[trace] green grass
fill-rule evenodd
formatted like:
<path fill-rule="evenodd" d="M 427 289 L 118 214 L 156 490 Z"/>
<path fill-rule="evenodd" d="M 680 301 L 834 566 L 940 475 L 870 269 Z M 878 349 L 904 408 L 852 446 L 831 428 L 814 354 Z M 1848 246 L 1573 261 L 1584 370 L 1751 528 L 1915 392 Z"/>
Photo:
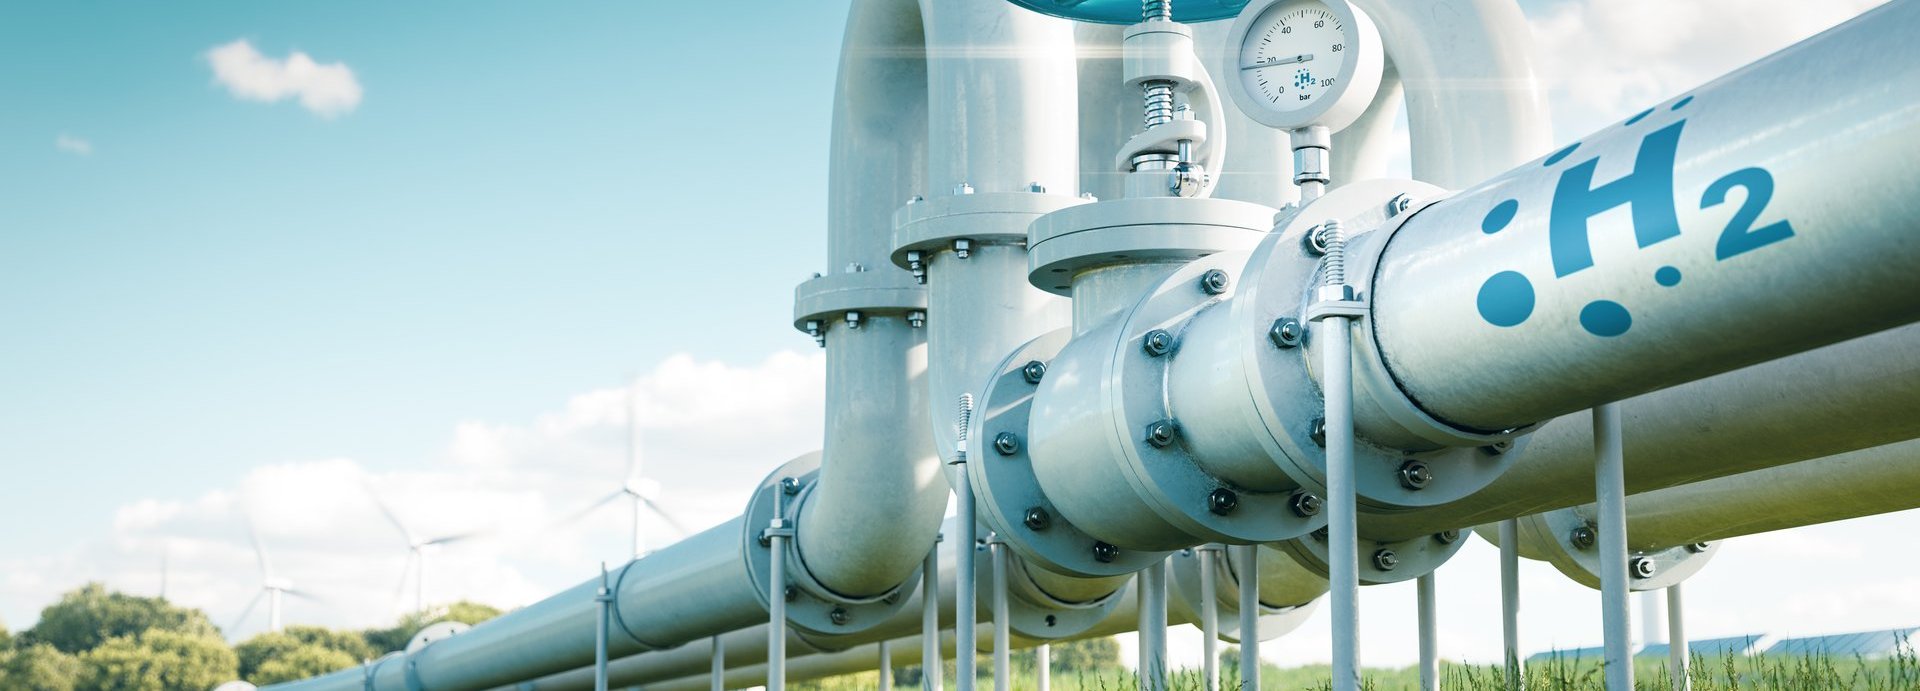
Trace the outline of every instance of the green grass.
<path fill-rule="evenodd" d="M 1689 675 L 1694 691 L 1913 691 L 1920 688 L 1920 657 L 1911 645 L 1904 645 L 1891 657 L 1871 659 L 1818 656 L 1694 656 Z M 1528 666 L 1526 673 L 1529 691 L 1600 691 L 1603 687 L 1598 658 L 1559 658 Z M 1055 670 L 1050 687 L 1057 691 L 1130 691 L 1140 687 L 1131 672 L 1115 668 L 1076 671 Z M 1330 669 L 1325 665 L 1285 668 L 1263 665 L 1261 691 L 1329 690 Z M 1440 687 L 1452 691 L 1497 691 L 1505 688 L 1500 666 L 1442 663 Z M 1362 675 L 1366 691 L 1417 691 L 1419 678 L 1415 668 L 1371 668 Z M 1636 659 L 1636 688 L 1642 691 L 1673 691 L 1665 659 Z M 878 681 L 876 671 L 792 685 L 796 690 L 847 691 L 875 689 Z M 1182 670 L 1171 674 L 1170 691 L 1200 691 L 1203 683 L 1197 670 Z M 1011 689 L 1037 689 L 1030 663 L 1016 666 Z M 1222 672 L 1224 689 L 1238 689 L 1238 673 L 1231 654 L 1226 654 Z M 990 664 L 983 660 L 980 678 L 984 688 L 990 688 Z M 954 689 L 951 664 L 947 666 L 946 689 Z M 920 688 L 917 683 L 899 688 Z"/>

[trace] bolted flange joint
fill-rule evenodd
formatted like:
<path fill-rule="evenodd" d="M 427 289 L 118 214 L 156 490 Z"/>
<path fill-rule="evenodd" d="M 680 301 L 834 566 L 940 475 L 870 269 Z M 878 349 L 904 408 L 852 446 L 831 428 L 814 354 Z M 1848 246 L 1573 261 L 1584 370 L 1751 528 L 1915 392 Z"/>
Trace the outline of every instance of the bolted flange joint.
<path fill-rule="evenodd" d="M 1238 505 L 1239 501 L 1238 495 L 1230 489 L 1224 488 L 1216 488 L 1210 492 L 1207 499 L 1209 511 L 1217 515 L 1230 515 Z"/>
<path fill-rule="evenodd" d="M 1146 429 L 1145 440 L 1151 445 L 1158 448 L 1164 448 L 1171 445 L 1177 439 L 1177 427 L 1171 420 L 1160 420 L 1149 424 Z"/>

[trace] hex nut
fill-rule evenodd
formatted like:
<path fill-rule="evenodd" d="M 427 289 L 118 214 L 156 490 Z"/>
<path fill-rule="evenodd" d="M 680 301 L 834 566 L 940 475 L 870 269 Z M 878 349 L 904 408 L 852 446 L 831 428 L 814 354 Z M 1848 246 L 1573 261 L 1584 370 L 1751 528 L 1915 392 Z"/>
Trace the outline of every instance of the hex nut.
<path fill-rule="evenodd" d="M 1297 490 L 1291 495 L 1289 503 L 1290 507 L 1297 516 L 1304 517 L 1309 517 L 1319 514 L 1325 506 L 1322 498 L 1306 490 Z"/>
<path fill-rule="evenodd" d="M 1392 571 L 1397 567 L 1398 563 L 1397 555 L 1390 549 L 1383 548 L 1376 551 L 1373 555 L 1372 560 L 1376 568 L 1382 571 Z"/>
<path fill-rule="evenodd" d="M 1686 550 L 1691 553 L 1697 554 L 1706 552 L 1712 544 L 1708 542 L 1698 542 L 1686 545 Z"/>
<path fill-rule="evenodd" d="M 1203 274 L 1200 282 L 1202 290 L 1209 295 L 1218 295 L 1224 293 L 1230 285 L 1230 278 L 1225 271 L 1218 269 L 1210 269 Z"/>
<path fill-rule="evenodd" d="M 1158 357 L 1165 355 L 1173 350 L 1174 339 L 1171 333 L 1160 329 L 1148 331 L 1143 340 L 1143 349 L 1149 356 Z"/>
<path fill-rule="evenodd" d="M 1026 509 L 1023 520 L 1024 525 L 1031 530 L 1042 531 L 1050 527 L 1051 521 L 1050 513 L 1042 507 L 1037 506 Z"/>
<path fill-rule="evenodd" d="M 1228 488 L 1216 488 L 1209 493 L 1207 500 L 1209 511 L 1217 515 L 1225 516 L 1233 512 L 1238 505 L 1238 495 Z"/>
<path fill-rule="evenodd" d="M 1021 370 L 1024 379 L 1030 384 L 1038 384 L 1044 376 L 1046 371 L 1046 367 L 1045 363 L 1035 360 L 1027 363 Z"/>
<path fill-rule="evenodd" d="M 1488 455 L 1497 456 L 1503 455 L 1512 449 L 1513 443 L 1511 440 L 1500 440 L 1480 447 L 1480 450 Z"/>
<path fill-rule="evenodd" d="M 1001 432 L 995 437 L 994 445 L 996 452 L 1003 456 L 1010 456 L 1019 452 L 1021 448 L 1021 442 L 1018 436 L 1011 432 Z"/>
<path fill-rule="evenodd" d="M 1177 434 L 1175 425 L 1170 420 L 1160 420 L 1149 424 L 1146 429 L 1145 440 L 1151 445 L 1157 448 L 1164 448 L 1171 445 L 1175 441 Z"/>
<path fill-rule="evenodd" d="M 845 608 L 837 607 L 830 612 L 830 620 L 836 625 L 845 625 L 851 617 Z"/>
<path fill-rule="evenodd" d="M 1399 468 L 1399 479 L 1402 486 L 1410 490 L 1421 490 L 1430 484 L 1433 478 L 1432 470 L 1427 463 L 1416 459 L 1409 459 Z"/>
<path fill-rule="evenodd" d="M 1629 567 L 1630 575 L 1636 578 L 1643 579 L 1652 577 L 1657 572 L 1657 565 L 1654 560 L 1648 557 L 1635 557 L 1630 563 Z"/>
<path fill-rule="evenodd" d="M 1277 348 L 1286 349 L 1298 347 L 1303 341 L 1305 334 L 1305 330 L 1300 321 L 1291 317 L 1283 317 L 1274 321 L 1269 330 L 1268 336 L 1270 340 Z"/>
<path fill-rule="evenodd" d="M 1326 443 L 1325 420 L 1323 417 L 1317 417 L 1312 420 L 1309 435 L 1311 440 L 1316 446 L 1325 447 Z"/>
<path fill-rule="evenodd" d="M 1585 550 L 1593 548 L 1597 541 L 1597 534 L 1594 528 L 1585 525 L 1574 528 L 1569 537 L 1569 541 L 1576 549 Z"/>
<path fill-rule="evenodd" d="M 798 592 L 796 587 L 792 585 L 787 585 L 783 590 L 783 599 L 790 602 L 795 600 L 797 598 Z"/>
<path fill-rule="evenodd" d="M 1435 534 L 1433 537 L 1436 541 L 1442 544 L 1452 544 L 1458 541 L 1461 536 L 1461 532 L 1456 529 L 1448 529 Z"/>
<path fill-rule="evenodd" d="M 1095 560 L 1104 563 L 1111 563 L 1118 557 L 1118 549 L 1113 545 L 1103 542 L 1095 542 L 1093 546 L 1093 553 Z"/>

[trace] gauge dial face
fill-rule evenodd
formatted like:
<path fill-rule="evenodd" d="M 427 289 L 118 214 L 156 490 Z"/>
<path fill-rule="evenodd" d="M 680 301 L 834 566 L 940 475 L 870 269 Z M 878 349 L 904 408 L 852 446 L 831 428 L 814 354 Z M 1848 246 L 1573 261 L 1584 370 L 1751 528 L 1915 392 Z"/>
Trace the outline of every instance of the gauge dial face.
<path fill-rule="evenodd" d="M 1357 54 L 1349 43 L 1348 28 L 1341 17 L 1320 2 L 1308 1 L 1276 3 L 1266 8 L 1249 29 L 1240 49 L 1238 75 L 1247 94 L 1267 101 L 1270 108 L 1281 111 L 1293 111 L 1309 108 L 1330 92 L 1339 92 L 1341 75 L 1353 73 L 1341 67 Z"/>

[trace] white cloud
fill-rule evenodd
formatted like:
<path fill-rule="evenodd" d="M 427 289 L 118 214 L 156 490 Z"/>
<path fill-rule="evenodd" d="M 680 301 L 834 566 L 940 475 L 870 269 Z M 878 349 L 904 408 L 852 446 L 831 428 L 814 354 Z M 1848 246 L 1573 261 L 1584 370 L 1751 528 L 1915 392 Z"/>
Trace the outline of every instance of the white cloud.
<path fill-rule="evenodd" d="M 624 506 L 604 508 L 576 523 L 554 527 L 555 522 L 618 488 L 625 474 L 626 391 L 615 387 L 576 394 L 553 411 L 520 423 L 467 422 L 456 426 L 442 459 L 410 468 L 376 472 L 349 458 L 268 463 L 190 499 L 151 498 L 123 505 L 115 514 L 111 535 L 50 555 L 0 556 L 0 614 L 17 629 L 30 625 L 38 609 L 89 578 L 138 594 L 159 589 L 163 551 L 169 563 L 168 595 L 177 602 L 203 608 L 223 627 L 229 626 L 258 588 L 260 580 L 244 522 L 250 517 L 278 575 L 325 599 L 324 604 L 288 599 L 284 609 L 287 622 L 357 627 L 386 623 L 411 599 L 411 585 L 401 588 L 406 542 L 381 514 L 366 490 L 372 485 L 414 533 L 426 537 L 481 530 L 488 536 L 447 546 L 433 553 L 429 594 L 434 601 L 469 598 L 504 606 L 521 606 L 588 579 L 602 562 L 623 562 L 631 540 L 631 519 Z M 753 484 L 778 464 L 819 446 L 824 359 L 819 353 L 781 352 L 748 367 L 676 355 L 634 382 L 647 474 L 665 489 L 659 500 L 680 522 L 697 531 L 738 515 Z M 665 545 L 680 536 L 659 521 L 647 519 L 648 544 Z M 264 613 L 258 611 L 232 634 L 250 635 L 264 626 Z"/>
<path fill-rule="evenodd" d="M 214 72 L 215 79 L 237 98 L 271 103 L 295 97 L 304 108 L 323 117 L 332 118 L 352 111 L 360 104 L 362 89 L 352 70 L 341 62 L 319 64 L 303 52 L 293 51 L 284 60 L 263 56 L 248 40 L 241 39 L 211 49 L 205 54 Z"/>
<path fill-rule="evenodd" d="M 1572 0 L 1555 4 L 1530 19 L 1542 77 L 1549 88 L 1561 140 L 1571 139 L 1722 75 L 1855 16 L 1884 0 L 1828 0 L 1820 2 L 1754 2 L 1750 0 Z"/>
<path fill-rule="evenodd" d="M 93 145 L 89 140 L 63 133 L 56 137 L 54 144 L 57 149 L 74 155 L 87 156 L 93 152 Z"/>

